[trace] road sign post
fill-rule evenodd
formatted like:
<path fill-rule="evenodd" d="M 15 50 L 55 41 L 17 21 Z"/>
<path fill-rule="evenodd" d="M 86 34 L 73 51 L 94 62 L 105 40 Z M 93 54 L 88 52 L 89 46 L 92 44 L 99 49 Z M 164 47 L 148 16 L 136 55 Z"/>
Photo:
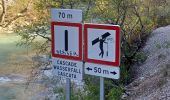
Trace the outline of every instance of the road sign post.
<path fill-rule="evenodd" d="M 120 61 L 120 30 L 119 26 L 115 25 L 101 24 L 85 24 L 84 27 L 84 32 L 85 50 L 85 56 L 84 58 L 86 63 L 85 64 L 85 74 L 94 75 L 108 78 L 119 79 L 120 75 L 120 67 L 119 69 Z"/>
<path fill-rule="evenodd" d="M 114 25 L 98 24 L 85 24 L 84 27 L 84 48 L 82 45 L 82 25 L 79 23 L 82 22 L 82 12 L 81 10 L 65 9 L 52 9 L 51 12 L 52 18 L 51 16 L 52 23 L 51 21 L 52 43 L 53 69 L 53 73 L 58 76 L 60 76 L 66 78 L 66 100 L 70 100 L 70 79 L 77 80 L 82 80 L 83 72 L 83 65 L 84 65 L 84 69 L 85 74 L 100 76 L 100 100 L 104 100 L 104 77 L 109 78 L 115 79 L 119 79 L 120 75 L 120 67 L 119 69 L 120 61 L 120 30 L 119 26 Z M 84 58 L 85 64 L 82 61 L 82 57 Z M 81 52 L 84 51 L 83 53 Z"/>
<path fill-rule="evenodd" d="M 104 97 L 105 99 L 105 95 L 104 84 L 104 78 L 102 77 L 100 77 L 100 100 L 105 100 Z"/>
<path fill-rule="evenodd" d="M 85 52 L 84 56 L 85 62 L 85 74 L 100 76 L 100 100 L 104 100 L 105 96 L 104 98 L 104 77 L 109 78 L 115 79 L 119 79 L 120 75 L 120 67 L 119 69 L 120 61 L 120 30 L 119 26 L 112 25 L 90 24 L 85 24 L 84 26 L 84 30 Z"/>
<path fill-rule="evenodd" d="M 71 80 L 68 78 L 66 78 L 66 100 L 70 100 L 71 96 Z"/>
<path fill-rule="evenodd" d="M 51 22 L 52 42 L 52 50 L 53 62 L 52 60 L 53 66 L 53 73 L 58 76 L 60 76 L 66 78 L 66 100 L 70 100 L 71 90 L 71 80 L 69 79 L 78 80 L 82 81 L 83 69 L 82 64 L 83 66 L 82 59 L 82 27 L 80 23 L 82 22 L 82 10 L 70 9 L 60 9 L 52 8 L 51 11 Z"/>

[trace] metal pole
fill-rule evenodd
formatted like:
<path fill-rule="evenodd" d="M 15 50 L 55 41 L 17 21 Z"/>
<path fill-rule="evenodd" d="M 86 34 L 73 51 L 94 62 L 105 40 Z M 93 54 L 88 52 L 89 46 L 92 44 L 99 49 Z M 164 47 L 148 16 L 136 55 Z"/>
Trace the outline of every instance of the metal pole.
<path fill-rule="evenodd" d="M 105 94 L 104 87 L 104 78 L 102 77 L 100 77 L 100 100 L 104 100 L 104 94 L 105 96 L 104 92 Z"/>
<path fill-rule="evenodd" d="M 71 80 L 67 78 L 66 81 L 66 100 L 70 100 L 71 94 Z"/>

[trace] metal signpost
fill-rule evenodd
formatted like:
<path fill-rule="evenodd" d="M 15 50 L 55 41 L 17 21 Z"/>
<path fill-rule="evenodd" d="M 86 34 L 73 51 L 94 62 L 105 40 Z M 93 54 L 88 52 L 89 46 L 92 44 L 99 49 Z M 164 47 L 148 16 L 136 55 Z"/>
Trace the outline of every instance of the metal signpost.
<path fill-rule="evenodd" d="M 103 77 L 115 79 L 119 79 L 120 75 L 120 67 L 119 69 L 120 61 L 120 30 L 119 26 L 114 25 L 102 24 L 85 24 L 84 27 L 84 40 L 85 50 L 84 54 L 85 66 L 85 74 L 100 76 L 100 100 L 104 100 L 104 79 Z"/>
<path fill-rule="evenodd" d="M 52 53 L 53 61 L 52 59 L 53 69 L 53 74 L 61 77 L 66 78 L 66 100 L 70 100 L 71 90 L 71 83 L 70 79 L 77 80 L 82 80 L 83 73 L 83 69 L 82 64 L 83 66 L 82 59 L 82 24 L 81 26 L 82 18 L 82 10 L 68 9 L 58 9 L 52 8 L 51 11 L 51 24 L 52 42 Z"/>
<path fill-rule="evenodd" d="M 105 96 L 104 93 L 105 95 L 104 84 L 104 78 L 102 77 L 100 77 L 100 100 L 104 100 Z"/>

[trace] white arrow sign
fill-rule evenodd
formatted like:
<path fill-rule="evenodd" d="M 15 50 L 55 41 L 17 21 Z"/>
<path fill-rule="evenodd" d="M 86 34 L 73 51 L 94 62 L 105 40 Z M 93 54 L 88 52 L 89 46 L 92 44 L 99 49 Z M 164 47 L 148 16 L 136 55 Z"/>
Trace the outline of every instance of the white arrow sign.
<path fill-rule="evenodd" d="M 85 74 L 93 75 L 98 76 L 104 77 L 108 78 L 119 79 L 120 75 L 120 68 L 118 67 L 108 66 L 96 64 L 89 63 L 85 63 Z"/>

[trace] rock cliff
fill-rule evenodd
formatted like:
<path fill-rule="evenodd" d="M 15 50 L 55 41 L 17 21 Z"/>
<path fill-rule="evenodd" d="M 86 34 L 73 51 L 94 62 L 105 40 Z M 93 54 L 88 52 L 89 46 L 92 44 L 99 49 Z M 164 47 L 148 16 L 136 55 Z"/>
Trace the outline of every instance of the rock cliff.
<path fill-rule="evenodd" d="M 139 65 L 134 65 L 133 68 L 134 77 L 134 81 L 126 87 L 129 94 L 128 98 L 125 99 L 132 100 L 170 100 L 170 24 L 169 26 L 163 27 L 161 27 L 153 31 L 147 41 L 146 44 L 142 50 L 147 56 L 147 58 L 145 62 L 143 64 Z"/>

